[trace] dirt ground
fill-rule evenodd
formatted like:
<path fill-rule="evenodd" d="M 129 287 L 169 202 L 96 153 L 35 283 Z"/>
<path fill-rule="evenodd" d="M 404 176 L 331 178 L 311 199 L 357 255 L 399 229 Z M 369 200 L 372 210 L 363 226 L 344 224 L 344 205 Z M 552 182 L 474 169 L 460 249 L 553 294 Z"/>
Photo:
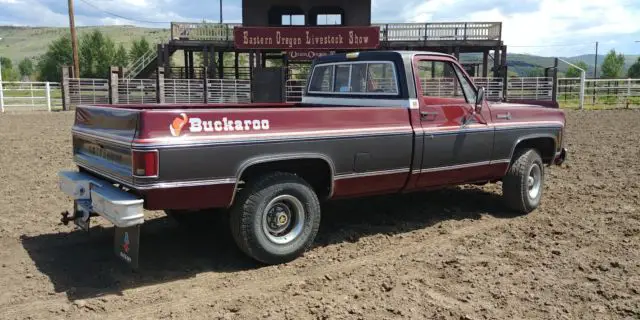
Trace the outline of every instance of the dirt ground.
<path fill-rule="evenodd" d="M 70 113 L 0 114 L 0 247 L 0 319 L 178 318 L 235 319 L 627 319 L 640 319 L 640 111 L 568 111 L 568 163 L 549 169 L 541 208 L 527 216 L 507 215 L 500 202 L 500 185 L 456 188 L 433 192 L 327 203 L 315 248 L 299 259 L 286 265 L 261 267 L 237 251 L 225 226 L 215 224 L 216 219 L 205 219 L 191 227 L 180 226 L 159 212 L 151 212 L 141 235 L 141 270 L 134 274 L 112 255 L 112 226 L 99 221 L 88 235 L 59 224 L 59 212 L 70 209 L 71 202 L 57 190 L 56 171 L 72 167 L 69 130 L 73 119 Z"/>

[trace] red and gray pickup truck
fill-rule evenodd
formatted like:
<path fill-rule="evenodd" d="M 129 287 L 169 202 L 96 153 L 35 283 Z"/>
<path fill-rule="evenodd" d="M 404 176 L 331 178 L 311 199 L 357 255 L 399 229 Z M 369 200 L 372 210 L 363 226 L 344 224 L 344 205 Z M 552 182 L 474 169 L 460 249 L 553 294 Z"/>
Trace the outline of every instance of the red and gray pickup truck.
<path fill-rule="evenodd" d="M 506 208 L 525 215 L 537 208 L 541 200 L 546 167 L 562 164 L 567 153 L 564 147 L 565 117 L 562 110 L 533 105 L 487 102 L 484 89 L 476 87 L 457 60 L 449 55 L 431 52 L 387 51 L 368 51 L 324 56 L 314 61 L 301 103 L 278 104 L 130 105 L 94 105 L 77 107 L 72 131 L 74 160 L 79 170 L 60 172 L 60 189 L 74 199 L 74 212 L 63 214 L 63 222 L 74 221 L 76 225 L 88 230 L 90 217 L 100 215 L 115 225 L 115 253 L 135 267 L 138 263 L 139 230 L 144 221 L 144 210 L 163 210 L 171 216 L 219 208 L 228 214 L 233 236 L 239 248 L 250 257 L 265 264 L 276 264 L 294 260 L 309 249 L 317 233 L 321 217 L 320 202 L 334 199 L 419 191 L 454 185 L 501 182 Z"/>

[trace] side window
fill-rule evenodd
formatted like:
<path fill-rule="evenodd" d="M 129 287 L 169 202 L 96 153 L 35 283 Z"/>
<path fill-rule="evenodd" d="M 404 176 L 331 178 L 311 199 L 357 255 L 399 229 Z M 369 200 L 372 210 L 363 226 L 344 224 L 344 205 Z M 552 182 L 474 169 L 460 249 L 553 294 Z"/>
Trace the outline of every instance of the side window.
<path fill-rule="evenodd" d="M 454 66 L 454 69 L 457 75 L 457 76 L 461 83 L 463 91 L 468 103 L 475 103 L 476 99 L 476 92 L 473 86 L 464 75 L 462 71 L 456 66 Z"/>
<path fill-rule="evenodd" d="M 382 62 L 356 62 L 352 63 L 342 63 L 315 66 L 309 88 L 310 92 L 315 93 L 364 94 L 384 94 L 395 95 L 399 92 L 394 65 L 390 63 Z"/>
<path fill-rule="evenodd" d="M 325 66 L 318 66 L 314 68 L 311 80 L 309 87 L 309 91 L 316 92 L 325 92 L 330 93 L 333 89 L 333 85 L 334 65 L 327 65 Z"/>
<path fill-rule="evenodd" d="M 473 92 L 471 85 L 463 78 L 461 73 L 451 62 L 441 61 L 420 60 L 417 65 L 422 93 L 425 98 L 431 97 L 442 98 L 450 98 L 452 102 L 458 102 L 462 99 L 467 102 L 475 101 L 468 99 Z"/>

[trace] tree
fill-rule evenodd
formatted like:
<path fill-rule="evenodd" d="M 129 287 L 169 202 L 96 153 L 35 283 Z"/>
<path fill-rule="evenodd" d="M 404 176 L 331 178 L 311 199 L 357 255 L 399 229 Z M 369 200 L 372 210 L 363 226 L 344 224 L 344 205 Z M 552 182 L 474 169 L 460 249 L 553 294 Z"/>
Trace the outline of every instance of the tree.
<path fill-rule="evenodd" d="M 113 60 L 113 64 L 114 66 L 125 67 L 127 66 L 129 57 L 126 50 L 123 45 L 124 44 L 120 44 L 117 51 L 116 52 Z"/>
<path fill-rule="evenodd" d="M 601 67 L 602 73 L 602 78 L 606 78 L 610 79 L 621 78 L 623 75 L 624 63 L 625 61 L 623 53 L 617 54 L 613 48 L 605 57 Z"/>
<path fill-rule="evenodd" d="M 628 72 L 628 76 L 629 78 L 633 78 L 640 79 L 640 56 L 637 61 L 629 68 Z"/>
<path fill-rule="evenodd" d="M 150 45 L 148 41 L 147 41 L 145 37 L 142 37 L 138 40 L 134 40 L 132 43 L 131 48 L 129 54 L 129 60 L 132 62 L 136 61 L 140 58 L 150 50 Z"/>
<path fill-rule="evenodd" d="M 18 76 L 17 72 L 13 69 L 13 64 L 11 59 L 4 57 L 0 57 L 1 73 L 3 82 L 4 81 L 14 81 L 18 80 Z"/>
<path fill-rule="evenodd" d="M 577 78 L 581 76 L 581 70 L 573 66 L 570 66 L 565 75 L 568 78 Z M 578 67 L 582 68 L 586 73 L 588 70 L 588 64 L 583 61 L 579 61 L 575 63 Z"/>
<path fill-rule="evenodd" d="M 544 76 L 544 72 L 543 68 L 539 67 L 534 67 L 527 71 L 527 77 L 542 77 Z"/>
<path fill-rule="evenodd" d="M 19 63 L 18 68 L 21 76 L 24 77 L 28 77 L 32 75 L 34 71 L 34 67 L 32 62 L 30 58 L 25 58 Z"/>
<path fill-rule="evenodd" d="M 65 65 L 70 66 L 73 64 L 72 49 L 71 41 L 69 36 L 63 36 L 51 42 L 45 54 L 42 55 L 36 67 L 41 81 L 61 81 L 62 76 L 61 73 L 61 68 Z"/>
<path fill-rule="evenodd" d="M 104 35 L 97 29 L 90 33 L 83 35 L 79 43 L 81 77 L 86 78 L 105 78 L 109 76 L 110 68 L 113 64 L 116 53 L 115 43 L 108 37 Z"/>

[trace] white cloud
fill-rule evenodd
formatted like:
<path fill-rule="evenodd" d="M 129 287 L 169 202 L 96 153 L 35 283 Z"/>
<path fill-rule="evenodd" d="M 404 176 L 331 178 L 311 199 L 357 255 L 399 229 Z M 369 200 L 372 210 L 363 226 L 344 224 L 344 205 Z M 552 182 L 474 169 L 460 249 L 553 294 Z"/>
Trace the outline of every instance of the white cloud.
<path fill-rule="evenodd" d="M 627 0 L 541 0 L 538 9 L 525 13 L 521 12 L 508 14 L 497 8 L 470 13 L 463 20 L 478 21 L 503 21 L 502 35 L 506 45 L 510 47 L 509 51 L 536 53 L 550 55 L 555 55 L 560 51 L 577 51 L 591 50 L 596 40 L 605 42 L 619 36 L 630 35 L 640 32 L 640 5 L 631 6 Z"/>
<path fill-rule="evenodd" d="M 372 19 L 373 23 L 495 21 L 503 22 L 502 36 L 510 52 L 524 52 L 548 55 L 573 55 L 592 52 L 595 41 L 599 41 L 603 51 L 614 47 L 625 52 L 640 52 L 640 46 L 632 40 L 640 40 L 640 0 L 372 0 Z M 150 21 L 166 22 L 173 21 L 187 21 L 218 20 L 218 0 L 88 0 L 95 8 L 81 1 L 76 1 L 76 24 L 80 26 L 118 24 L 132 24 L 150 27 L 168 27 L 168 24 L 144 23 Z M 66 0 L 0 0 L 0 25 L 62 26 L 68 26 Z M 241 22 L 241 0 L 224 0 L 224 22 Z M 129 20 L 110 15 L 105 10 L 134 20 Z"/>

